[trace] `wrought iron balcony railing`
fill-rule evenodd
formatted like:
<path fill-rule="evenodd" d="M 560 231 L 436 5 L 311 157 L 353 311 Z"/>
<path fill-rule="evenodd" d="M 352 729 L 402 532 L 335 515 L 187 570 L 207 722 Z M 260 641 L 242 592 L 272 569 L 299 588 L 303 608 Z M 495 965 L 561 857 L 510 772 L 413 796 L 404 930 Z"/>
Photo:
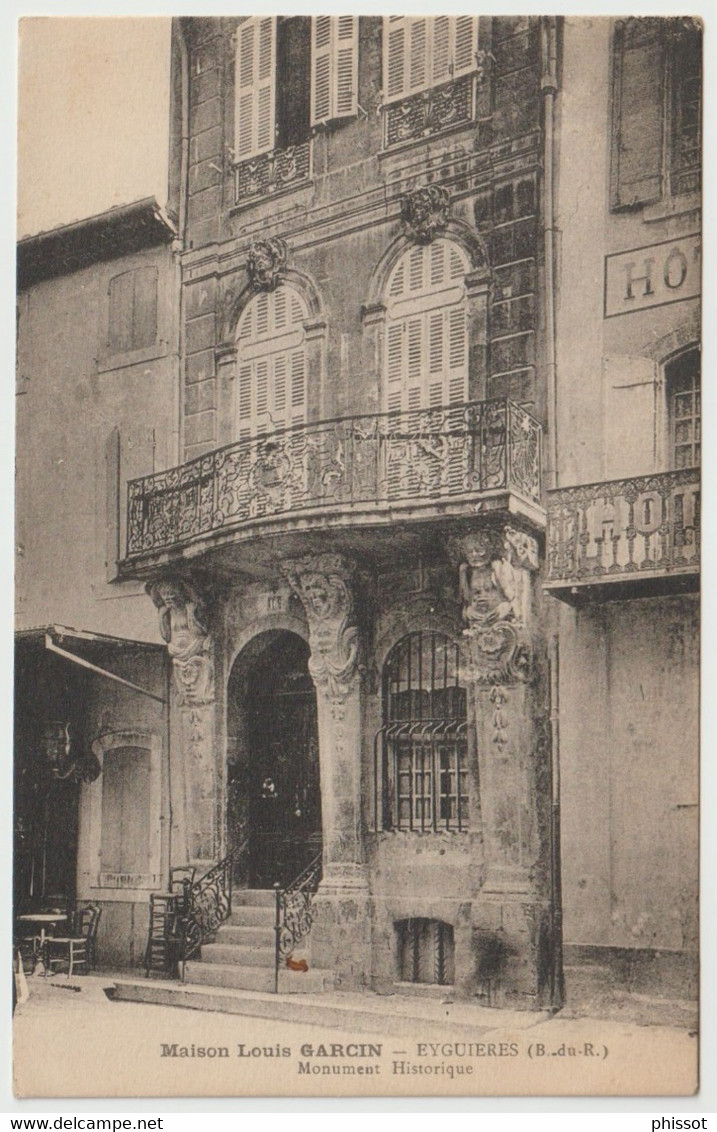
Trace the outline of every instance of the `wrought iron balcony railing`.
<path fill-rule="evenodd" d="M 364 507 L 409 507 L 472 499 L 482 493 L 510 492 L 531 505 L 539 505 L 541 425 L 521 407 L 507 399 L 404 412 L 359 416 L 301 425 L 233 443 L 169 470 L 128 483 L 127 558 L 172 547 L 214 533 L 309 511 L 333 509 L 339 513 Z"/>
<path fill-rule="evenodd" d="M 548 500 L 548 588 L 556 589 L 698 573 L 700 558 L 700 469 L 680 469 L 641 477 L 559 489 L 550 492 Z"/>

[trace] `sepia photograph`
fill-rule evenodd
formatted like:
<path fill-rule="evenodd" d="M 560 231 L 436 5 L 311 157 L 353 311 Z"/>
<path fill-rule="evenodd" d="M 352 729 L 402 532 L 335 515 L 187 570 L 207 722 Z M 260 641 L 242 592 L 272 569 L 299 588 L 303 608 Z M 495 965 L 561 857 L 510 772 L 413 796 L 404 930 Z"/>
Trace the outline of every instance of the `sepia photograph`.
<path fill-rule="evenodd" d="M 345 15 L 26 16 L 19 21 L 13 848 L 13 1079 L 16 1098 L 692 1096 L 699 1090 L 699 900 L 702 20 L 686 15 Z"/>

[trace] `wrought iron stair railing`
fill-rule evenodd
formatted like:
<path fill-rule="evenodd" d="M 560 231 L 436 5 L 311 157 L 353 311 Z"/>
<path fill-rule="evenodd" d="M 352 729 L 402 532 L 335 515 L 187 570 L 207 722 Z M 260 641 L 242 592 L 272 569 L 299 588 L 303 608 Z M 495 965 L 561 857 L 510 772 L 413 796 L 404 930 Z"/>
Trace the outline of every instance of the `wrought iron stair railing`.
<path fill-rule="evenodd" d="M 275 970 L 274 991 L 278 994 L 279 984 L 279 973 L 282 962 L 286 963 L 290 959 L 295 948 L 310 932 L 314 918 L 313 900 L 321 875 L 322 855 L 320 851 L 308 865 L 285 889 L 278 884 L 274 884 L 275 900 Z"/>
<path fill-rule="evenodd" d="M 220 927 L 232 913 L 232 886 L 236 863 L 242 860 L 248 850 L 248 839 L 245 839 L 192 885 L 188 895 L 186 916 L 181 926 L 181 976 L 183 981 L 186 962 L 199 954 L 202 944 L 210 941 Z"/>

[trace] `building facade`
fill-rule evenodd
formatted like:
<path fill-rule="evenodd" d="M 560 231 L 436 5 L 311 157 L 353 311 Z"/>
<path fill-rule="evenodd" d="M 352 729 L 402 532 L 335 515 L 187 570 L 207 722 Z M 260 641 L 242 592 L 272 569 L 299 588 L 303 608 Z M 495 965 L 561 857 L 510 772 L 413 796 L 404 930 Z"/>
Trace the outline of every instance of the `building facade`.
<path fill-rule="evenodd" d="M 117 578 L 126 537 L 125 513 L 119 502 L 127 477 L 177 460 L 175 399 L 177 342 L 176 273 L 173 257 L 174 225 L 154 200 L 145 200 L 21 241 L 18 247 L 17 356 L 15 771 L 14 903 L 19 912 L 89 900 L 103 905 L 98 944 L 105 964 L 140 962 L 145 942 L 148 893 L 166 873 L 168 845 L 161 842 L 166 803 L 161 797 L 168 764 L 166 707 L 168 659 L 147 616 L 144 586 Z"/>
<path fill-rule="evenodd" d="M 634 989 L 660 988 L 678 998 L 696 995 L 698 826 L 700 463 L 700 156 L 701 26 L 693 19 L 639 19 L 620 22 L 565 20 L 560 122 L 561 156 L 556 217 L 562 246 L 557 321 L 556 489 L 548 492 L 548 592 L 559 600 L 564 930 L 578 964 L 587 957 L 621 973 Z M 598 168 L 600 191 L 584 191 L 584 169 Z M 591 133 L 580 130 L 589 112 Z"/>
<path fill-rule="evenodd" d="M 692 24 L 493 17 L 341 17 L 177 18 L 173 36 L 173 143 L 170 184 L 178 276 L 164 245 L 178 335 L 175 368 L 157 376 L 150 406 L 125 389 L 120 411 L 156 425 L 158 444 L 117 478 L 124 541 L 111 592 L 133 594 L 133 640 L 158 642 L 172 674 L 164 695 L 164 729 L 131 786 L 161 818 L 155 844 L 159 871 L 186 863 L 260 892 L 316 874 L 308 958 L 336 987 L 410 991 L 434 985 L 489 1004 L 539 1008 L 563 1003 L 562 950 L 578 965 L 589 947 L 607 949 L 614 972 L 633 954 L 671 953 L 686 972 L 694 952 L 694 824 L 698 432 L 698 138 Z M 81 788 L 77 874 L 81 896 L 93 889 L 96 839 L 121 842 L 131 804 L 120 773 L 97 814 L 103 775 Z M 670 869 L 657 864 L 654 822 L 669 822 Z M 92 750 L 103 748 L 105 731 L 87 722 Z M 152 887 L 150 867 L 133 881 L 137 895 Z"/>

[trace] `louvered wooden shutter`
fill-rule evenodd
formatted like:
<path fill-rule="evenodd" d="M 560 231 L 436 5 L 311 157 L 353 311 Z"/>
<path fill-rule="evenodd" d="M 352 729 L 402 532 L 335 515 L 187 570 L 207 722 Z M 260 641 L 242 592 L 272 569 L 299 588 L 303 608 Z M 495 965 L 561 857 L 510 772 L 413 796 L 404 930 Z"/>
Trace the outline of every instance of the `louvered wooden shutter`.
<path fill-rule="evenodd" d="M 236 63 L 235 144 L 235 157 L 237 161 L 246 159 L 271 150 L 275 143 L 276 23 L 275 17 L 251 17 L 237 28 Z"/>
<path fill-rule="evenodd" d="M 455 286 L 466 273 L 466 265 L 456 245 L 446 240 L 439 240 L 426 247 L 413 247 L 397 264 L 389 284 L 388 295 L 393 313 L 388 322 L 386 334 L 386 406 L 388 410 L 412 411 L 416 409 L 462 403 L 466 400 L 468 364 L 467 322 L 462 290 Z"/>
<path fill-rule="evenodd" d="M 312 78 L 311 121 L 314 126 L 326 120 L 356 115 L 358 104 L 358 17 L 350 16 L 332 17 L 322 16 L 312 18 Z"/>
<path fill-rule="evenodd" d="M 476 55 L 478 48 L 478 18 L 474 17 L 461 16 L 452 20 L 452 77 L 456 77 L 474 70 L 476 66 Z"/>
<path fill-rule="evenodd" d="M 661 20 L 637 18 L 618 23 L 615 30 L 614 55 L 613 134 L 612 202 L 614 208 L 637 207 L 657 200 L 662 196 L 664 75 L 665 69 Z"/>
<path fill-rule="evenodd" d="M 406 96 L 407 91 L 407 74 L 408 52 L 407 44 L 408 24 L 408 18 L 403 16 L 384 17 L 383 38 L 384 64 L 384 94 L 386 101 L 392 101 Z"/>
<path fill-rule="evenodd" d="M 391 102 L 473 71 L 476 66 L 476 53 L 478 49 L 478 19 L 474 17 L 384 17 L 384 94 L 386 102 Z"/>

